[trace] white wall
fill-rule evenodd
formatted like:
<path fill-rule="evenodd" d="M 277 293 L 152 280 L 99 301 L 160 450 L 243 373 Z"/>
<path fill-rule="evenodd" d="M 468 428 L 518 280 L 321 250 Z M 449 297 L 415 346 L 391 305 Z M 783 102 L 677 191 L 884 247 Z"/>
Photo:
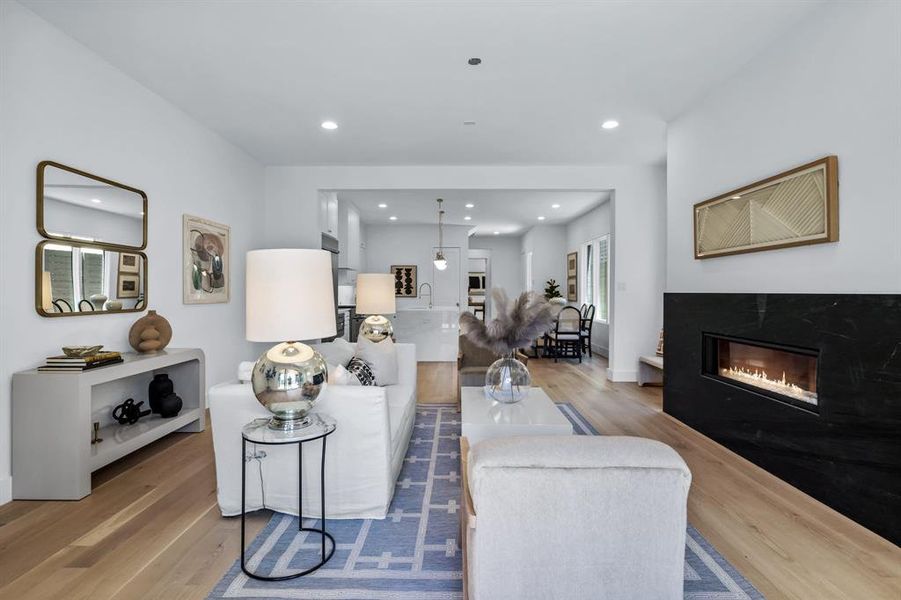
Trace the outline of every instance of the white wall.
<path fill-rule="evenodd" d="M 521 236 L 471 236 L 469 243 L 471 249 L 480 249 L 490 251 L 490 261 L 491 277 L 490 286 L 504 289 L 510 297 L 515 297 L 523 291 L 523 282 L 521 256 Z"/>
<path fill-rule="evenodd" d="M 436 303 L 440 293 L 433 279 L 433 262 L 435 249 L 438 244 L 437 225 L 365 225 L 366 235 L 367 272 L 378 273 L 388 273 L 391 265 L 410 264 L 417 264 L 417 287 L 428 282 L 431 286 Z M 468 227 L 447 225 L 444 228 L 444 248 L 460 248 L 459 281 L 459 292 L 457 296 L 460 308 L 465 309 L 467 302 L 468 262 Z M 430 298 L 420 296 L 416 298 L 397 298 L 397 309 L 427 306 Z"/>
<path fill-rule="evenodd" d="M 547 281 L 552 278 L 559 284 L 562 295 L 566 296 L 565 286 L 566 278 L 565 250 L 566 244 L 566 230 L 564 225 L 536 225 L 521 237 L 521 253 L 525 255 L 532 252 L 532 282 L 524 282 L 525 288 L 543 294 Z"/>
<path fill-rule="evenodd" d="M 450 189 L 614 190 L 614 230 L 618 233 L 613 272 L 615 284 L 613 299 L 614 321 L 611 328 L 609 377 L 618 381 L 635 380 L 639 355 L 654 351 L 662 321 L 662 294 L 664 286 L 665 214 L 665 172 L 663 167 L 639 166 L 287 166 L 266 168 L 265 213 L 267 240 L 299 247 L 318 247 L 318 190 Z M 559 276 L 563 274 L 564 266 L 561 260 Z"/>
<path fill-rule="evenodd" d="M 584 254 L 582 250 L 582 245 L 599 237 L 613 233 L 612 202 L 606 201 L 598 207 L 566 224 L 566 253 L 579 252 L 580 268 L 580 277 L 582 277 Z M 593 325 L 591 342 L 593 350 L 604 356 L 609 356 L 609 324 L 595 321 Z M 581 281 L 580 284 L 580 299 L 574 304 L 579 305 L 586 301 L 581 296 Z M 611 256 L 614 248 L 614 241 L 611 236 L 610 243 Z"/>
<path fill-rule="evenodd" d="M 668 219 L 667 288 L 671 291 L 700 292 L 901 292 L 901 83 L 901 4 L 894 2 L 843 2 L 827 4 L 752 62 L 695 107 L 670 125 L 668 133 Z M 692 255 L 692 204 L 828 154 L 838 155 L 840 186 L 840 242 L 694 261 Z"/>
<path fill-rule="evenodd" d="M 39 317 L 34 310 L 34 249 L 40 238 L 35 228 L 35 169 L 40 160 L 51 159 L 140 188 L 149 195 L 149 305 L 171 320 L 173 331 L 172 347 L 201 346 L 207 354 L 207 384 L 231 378 L 238 362 L 255 356 L 255 348 L 244 340 L 243 254 L 254 245 L 263 181 L 263 169 L 246 155 L 15 2 L 1 2 L 0 7 L 0 228 L 0 311 L 0 502 L 10 498 L 10 374 L 34 366 L 66 344 L 102 343 L 113 349 L 126 350 L 129 326 L 141 315 L 129 314 L 53 319 Z M 187 306 L 182 304 L 181 213 L 192 213 L 231 225 L 231 300 L 230 304 Z"/>

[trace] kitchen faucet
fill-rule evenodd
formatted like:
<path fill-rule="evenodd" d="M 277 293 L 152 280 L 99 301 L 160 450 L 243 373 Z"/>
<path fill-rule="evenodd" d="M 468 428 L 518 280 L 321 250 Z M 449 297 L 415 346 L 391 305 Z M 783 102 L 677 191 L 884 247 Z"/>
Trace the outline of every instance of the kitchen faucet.
<path fill-rule="evenodd" d="M 432 310 L 432 286 L 427 282 L 423 282 L 419 287 L 418 294 L 423 297 L 422 290 L 423 286 L 428 286 L 429 292 L 429 299 L 428 308 Z"/>

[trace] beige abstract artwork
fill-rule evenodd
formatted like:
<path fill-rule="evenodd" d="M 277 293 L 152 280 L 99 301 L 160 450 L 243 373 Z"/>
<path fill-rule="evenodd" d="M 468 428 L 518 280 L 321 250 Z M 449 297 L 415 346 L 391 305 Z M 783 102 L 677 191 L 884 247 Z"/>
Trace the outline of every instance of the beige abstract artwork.
<path fill-rule="evenodd" d="M 695 205 L 695 258 L 704 258 L 808 244 L 834 241 L 838 240 L 837 205 L 837 158 L 831 156 Z"/>

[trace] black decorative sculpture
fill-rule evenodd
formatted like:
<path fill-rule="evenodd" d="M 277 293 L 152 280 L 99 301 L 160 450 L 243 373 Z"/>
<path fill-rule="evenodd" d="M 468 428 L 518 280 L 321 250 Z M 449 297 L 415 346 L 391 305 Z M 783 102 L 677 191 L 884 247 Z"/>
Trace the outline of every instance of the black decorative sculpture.
<path fill-rule="evenodd" d="M 140 410 L 144 403 L 142 400 L 136 404 L 132 398 L 129 398 L 113 409 L 112 416 L 119 424 L 135 424 L 140 418 L 151 414 L 151 410 Z"/>

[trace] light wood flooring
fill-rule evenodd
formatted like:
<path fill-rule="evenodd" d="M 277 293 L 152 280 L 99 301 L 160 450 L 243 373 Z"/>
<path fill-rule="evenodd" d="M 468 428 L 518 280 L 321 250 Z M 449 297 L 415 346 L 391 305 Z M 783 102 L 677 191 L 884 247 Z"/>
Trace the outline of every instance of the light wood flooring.
<path fill-rule="evenodd" d="M 219 517 L 210 431 L 199 434 L 174 434 L 94 474 L 94 493 L 80 502 L 16 501 L 0 507 L 0 599 L 204 599 L 238 555 L 239 520 Z M 689 502 L 689 521 L 768 598 L 901 600 L 901 550 L 661 412 L 661 390 L 628 384 L 611 384 L 605 380 L 606 361 L 597 358 L 579 365 L 573 361 L 530 361 L 534 383 L 543 387 L 554 400 L 572 402 L 604 435 L 636 435 L 660 440 L 674 447 L 690 466 L 694 477 Z M 422 402 L 454 402 L 455 368 L 452 363 L 420 364 L 418 393 Z M 249 540 L 260 530 L 270 516 L 262 511 L 249 519 Z"/>

